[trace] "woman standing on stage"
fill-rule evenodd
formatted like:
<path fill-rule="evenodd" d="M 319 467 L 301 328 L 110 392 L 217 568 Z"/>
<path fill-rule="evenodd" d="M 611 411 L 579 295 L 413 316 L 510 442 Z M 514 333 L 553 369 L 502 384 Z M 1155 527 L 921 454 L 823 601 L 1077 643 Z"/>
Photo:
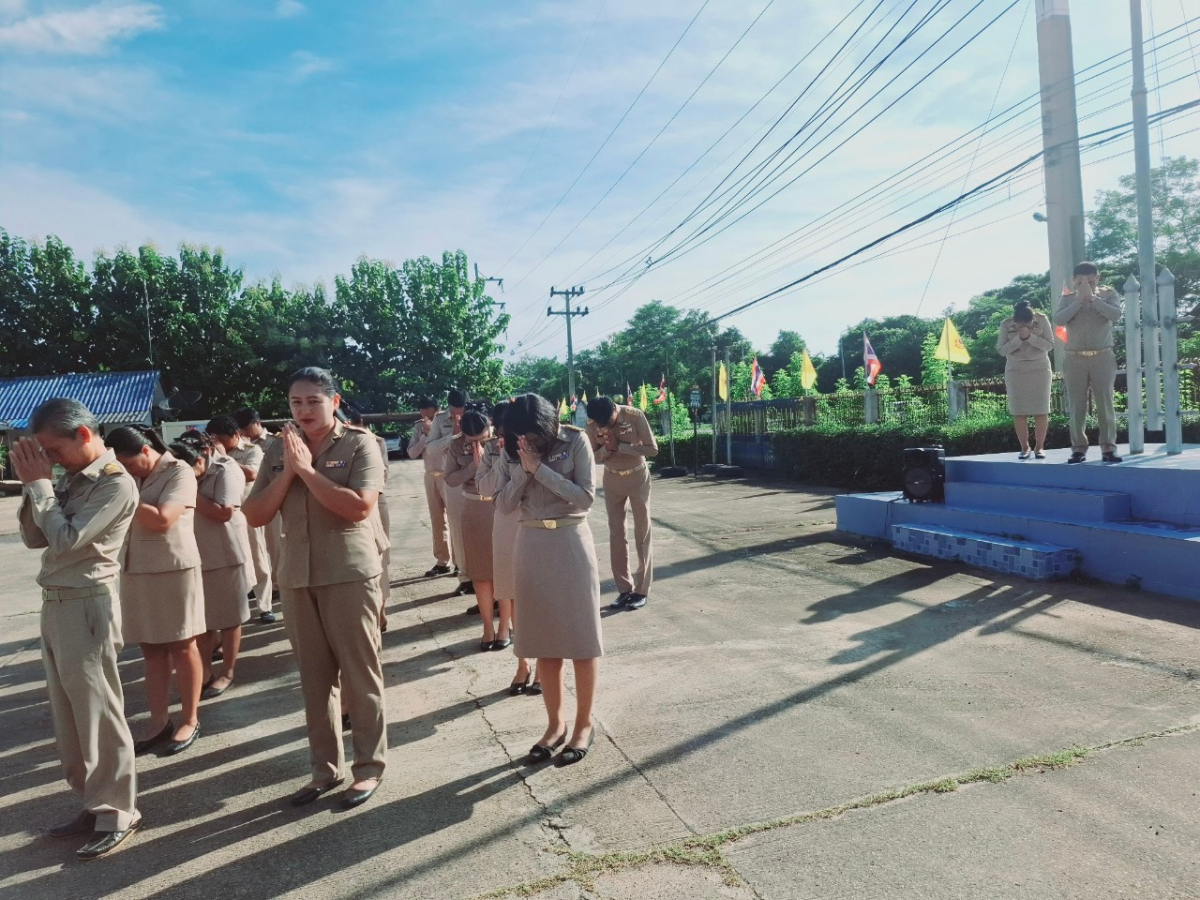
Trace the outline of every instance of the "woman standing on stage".
<path fill-rule="evenodd" d="M 579 428 L 560 426 L 555 408 L 539 394 L 517 396 L 505 412 L 506 434 L 517 439 L 515 447 L 506 441 L 505 453 L 519 461 L 496 501 L 501 512 L 520 511 L 514 558 L 516 595 L 519 599 L 522 625 L 516 636 L 516 654 L 521 657 L 535 657 L 549 720 L 542 739 L 530 749 L 531 762 L 547 761 L 557 747 L 567 742 L 560 756 L 564 764 L 577 763 L 586 756 L 595 735 L 592 717 L 602 645 L 598 568 L 587 514 L 594 500 L 594 455 L 585 434 Z M 573 660 L 577 707 L 569 741 L 564 709 L 563 660 Z M 565 577 L 546 578 L 547 560 Z"/>
<path fill-rule="evenodd" d="M 502 616 L 501 633 L 497 636 L 494 620 L 494 584 L 493 529 L 495 510 L 492 495 L 482 490 L 478 483 L 478 476 L 489 467 L 499 452 L 498 443 L 492 433 L 488 417 L 482 409 L 474 408 L 465 411 L 461 420 L 461 433 L 454 438 L 446 452 L 445 482 L 448 490 L 459 492 L 461 513 L 460 524 L 463 555 L 462 566 L 469 581 L 474 585 L 478 609 L 483 625 L 480 651 L 501 650 L 511 645 L 509 626 Z"/>
<path fill-rule="evenodd" d="M 1052 375 L 1049 353 L 1053 348 L 1053 329 L 1047 317 L 1033 311 L 1027 301 L 1018 301 L 1014 307 L 1014 314 L 1000 325 L 997 343 L 997 352 L 1006 357 L 1005 380 L 1009 409 L 1014 419 L 1014 426 L 1021 449 L 1018 459 L 1029 459 L 1030 451 L 1028 419 L 1033 415 L 1035 423 L 1035 437 L 1034 454 L 1037 459 L 1045 459 L 1044 446 L 1047 433 L 1050 408 Z"/>
<path fill-rule="evenodd" d="M 244 623 L 250 618 L 249 594 L 254 582 L 247 523 L 241 510 L 246 479 L 238 462 L 223 452 L 210 436 L 192 432 L 170 446 L 174 456 L 191 466 L 198 479 L 195 532 L 201 559 L 207 631 L 199 643 L 205 675 L 201 699 L 214 699 L 222 695 L 233 683 Z M 213 652 L 221 649 L 221 672 L 214 677 L 212 671 Z"/>
<path fill-rule="evenodd" d="M 145 661 L 145 686 L 151 718 L 149 736 L 135 742 L 135 753 L 142 754 L 162 744 L 164 755 L 173 755 L 189 748 L 199 734 L 198 710 L 203 667 L 196 639 L 207 631 L 199 552 L 193 526 L 198 484 L 192 468 L 172 455 L 158 434 L 147 428 L 123 426 L 111 431 L 104 441 L 139 484 L 139 502 L 122 554 L 121 599 L 124 642 L 140 644 Z M 172 668 L 176 674 L 182 709 L 182 722 L 177 728 L 169 717 L 169 692 Z"/>
<path fill-rule="evenodd" d="M 505 512 L 496 507 L 493 521 L 492 542 L 493 572 L 493 590 L 499 610 L 499 633 L 501 640 L 515 630 L 515 575 L 513 563 L 516 535 L 519 524 L 519 510 Z M 508 482 L 510 468 L 520 465 L 503 452 L 508 437 L 505 432 L 504 419 L 510 401 L 500 401 L 492 410 L 493 432 L 496 436 L 496 452 L 485 455 L 476 477 L 480 493 L 497 497 Z M 530 666 L 528 658 L 518 657 L 517 671 L 508 692 L 513 696 L 525 693 L 541 694 L 541 683 L 530 684 Z"/>
<path fill-rule="evenodd" d="M 271 444 L 244 510 L 251 527 L 263 527 L 280 515 L 283 535 L 278 571 L 286 629 L 297 659 L 304 701 L 312 770 L 312 780 L 290 798 L 296 806 L 309 804 L 345 781 L 338 684 L 347 694 L 354 751 L 353 782 L 343 795 L 342 806 L 351 808 L 367 801 L 377 789 L 386 768 L 386 729 L 379 645 L 383 535 L 372 518 L 383 484 L 383 461 L 373 436 L 338 422 L 335 413 L 341 401 L 334 377 L 324 369 L 309 366 L 294 373 L 287 384 L 293 422 L 286 425 L 282 439 Z"/>

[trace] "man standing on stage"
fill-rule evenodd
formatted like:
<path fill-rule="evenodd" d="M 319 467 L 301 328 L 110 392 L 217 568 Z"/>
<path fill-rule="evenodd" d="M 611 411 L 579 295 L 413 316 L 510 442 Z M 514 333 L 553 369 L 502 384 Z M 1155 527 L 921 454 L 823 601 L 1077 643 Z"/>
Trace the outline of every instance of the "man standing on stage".
<path fill-rule="evenodd" d="M 89 861 L 113 851 L 142 825 L 137 808 L 133 740 L 124 716 L 124 700 L 116 657 L 123 643 L 117 583 L 120 552 L 138 504 L 138 486 L 103 443 L 96 418 L 82 403 L 68 399 L 50 399 L 36 408 L 29 423 L 33 437 L 20 440 L 12 450 L 11 462 L 24 491 L 19 516 L 21 537 L 28 548 L 45 548 L 37 581 L 42 588 L 41 627 L 42 653 L 57 748 L 68 784 L 83 801 L 78 817 L 49 829 L 51 838 L 91 835 L 75 855 Z M 66 472 L 55 486 L 51 481 L 53 464 L 61 465 Z"/>
<path fill-rule="evenodd" d="M 609 397 L 596 397 L 587 403 L 587 431 L 597 462 L 605 464 L 603 484 L 609 525 L 611 566 L 619 596 L 610 606 L 615 609 L 639 609 L 645 606 L 653 574 L 650 511 L 651 480 L 646 458 L 657 456 L 658 446 L 644 413 L 630 406 L 618 406 Z M 632 507 L 638 565 L 631 578 L 626 528 L 626 504 Z"/>
<path fill-rule="evenodd" d="M 1098 288 L 1099 274 L 1094 263 L 1084 262 L 1076 266 L 1074 272 L 1074 292 L 1062 296 L 1054 318 L 1055 325 L 1066 326 L 1068 336 L 1065 356 L 1064 379 L 1070 418 L 1070 433 L 1073 451 L 1068 464 L 1084 463 L 1089 443 L 1085 427 L 1089 403 L 1089 389 L 1094 400 L 1099 427 L 1099 439 L 1103 462 L 1118 463 L 1123 459 L 1116 454 L 1116 428 L 1113 393 L 1117 366 L 1113 346 L 1113 325 L 1121 316 L 1120 297 L 1111 287 Z"/>

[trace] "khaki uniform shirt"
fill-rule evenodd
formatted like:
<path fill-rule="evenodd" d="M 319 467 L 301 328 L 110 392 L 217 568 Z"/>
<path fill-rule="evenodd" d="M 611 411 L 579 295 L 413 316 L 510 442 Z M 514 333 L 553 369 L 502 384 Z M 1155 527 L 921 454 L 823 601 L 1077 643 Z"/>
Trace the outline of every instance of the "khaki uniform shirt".
<path fill-rule="evenodd" d="M 635 468 L 643 463 L 647 457 L 652 458 L 658 454 L 658 445 L 644 413 L 631 406 L 617 406 L 616 423 L 607 427 L 590 420 L 587 424 L 587 433 L 597 461 L 605 464 L 606 468 L 615 471 L 624 471 Z M 608 431 L 614 432 L 618 440 L 618 449 L 612 452 L 605 446 L 603 436 Z"/>
<path fill-rule="evenodd" d="M 301 479 L 297 477 L 290 486 L 280 511 L 282 530 L 277 574 L 280 587 L 292 589 L 362 581 L 380 575 L 382 571 L 381 553 L 391 545 L 381 527 L 377 508 L 365 521 L 351 522 L 332 512 L 313 497 Z M 341 486 L 357 491 L 368 490 L 383 492 L 383 464 L 373 435 L 339 423 L 313 458 L 313 465 L 318 474 Z M 282 441 L 276 441 L 267 451 L 259 477 L 253 484 L 251 497 L 264 490 L 284 471 Z"/>
<path fill-rule="evenodd" d="M 481 476 L 498 458 L 501 452 L 497 438 L 490 438 L 484 444 L 483 463 L 476 462 L 472 443 L 465 436 L 460 434 L 451 443 L 445 454 L 446 466 L 446 483 L 452 486 L 460 486 L 465 493 L 483 496 L 494 496 L 483 488 L 480 483 Z"/>
<path fill-rule="evenodd" d="M 164 453 L 152 472 L 140 484 L 140 502 L 157 507 L 173 502 L 185 507 L 184 512 L 165 533 L 152 532 L 135 522 L 131 526 L 122 555 L 123 571 L 135 574 L 163 573 L 199 567 L 201 562 L 194 529 L 195 507 L 198 490 L 196 477 L 192 468 L 169 453 Z"/>
<path fill-rule="evenodd" d="M 264 457 L 264 451 L 262 447 L 242 437 L 238 447 L 228 453 L 229 457 L 240 466 L 253 471 L 256 477 Z M 253 483 L 247 479 L 243 499 L 248 496 Z"/>
<path fill-rule="evenodd" d="M 496 499 L 496 507 L 504 514 L 519 509 L 519 520 L 537 519 L 585 518 L 595 498 L 594 474 L 595 460 L 588 437 L 579 429 L 572 426 L 561 426 L 557 441 L 544 458 L 535 475 L 531 476 L 517 463 L 506 457 L 505 462 L 508 466 L 508 483 Z"/>
<path fill-rule="evenodd" d="M 509 460 L 506 452 L 499 447 L 499 440 L 488 441 L 488 447 L 475 474 L 475 483 L 481 496 L 489 496 L 496 498 L 508 481 L 509 471 Z"/>
<path fill-rule="evenodd" d="M 206 473 L 198 482 L 198 494 L 218 505 L 238 507 L 228 522 L 217 522 L 197 513 L 195 520 L 195 535 L 201 558 L 203 571 L 243 564 L 250 558 L 247 522 L 240 508 L 245 488 L 245 479 L 239 464 L 229 456 L 213 456 L 209 461 Z"/>
<path fill-rule="evenodd" d="M 431 423 L 423 419 L 414 425 L 413 434 L 408 450 L 410 458 L 423 458 L 426 472 L 444 472 L 444 444 L 434 448 L 430 444 L 453 434 L 453 423 L 448 410 L 436 413 Z"/>
<path fill-rule="evenodd" d="M 1079 300 L 1078 294 L 1063 295 L 1054 317 L 1055 324 L 1066 326 L 1068 332 L 1067 351 L 1102 350 L 1113 346 L 1112 326 L 1121 316 L 1120 297 L 1110 290 L 1105 291 L 1105 297 L 1094 296 L 1090 304 L 1085 304 Z"/>
<path fill-rule="evenodd" d="M 54 487 L 49 480 L 38 480 L 25 485 L 19 513 L 20 532 L 25 545 L 32 549 L 46 548 L 37 581 L 44 588 L 86 588 L 114 582 L 120 570 L 119 556 L 137 504 L 137 483 L 116 460 L 110 449 L 89 466 L 75 475 L 64 475 Z"/>
<path fill-rule="evenodd" d="M 1031 333 L 1027 340 L 1022 340 L 1020 336 L 1021 323 L 1010 317 L 1000 324 L 996 350 L 1007 358 L 1011 371 L 1030 372 L 1050 368 L 1049 353 L 1053 348 L 1053 332 L 1048 319 L 1040 313 L 1035 313 L 1033 322 L 1027 323 Z"/>

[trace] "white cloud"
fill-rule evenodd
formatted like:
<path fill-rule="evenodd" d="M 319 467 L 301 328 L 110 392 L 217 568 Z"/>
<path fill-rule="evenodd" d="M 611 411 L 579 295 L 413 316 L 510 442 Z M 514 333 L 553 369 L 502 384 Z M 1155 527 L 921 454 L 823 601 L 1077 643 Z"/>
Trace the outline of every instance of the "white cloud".
<path fill-rule="evenodd" d="M 292 68 L 291 73 L 292 78 L 297 81 L 304 80 L 312 76 L 333 70 L 335 66 L 333 61 L 304 50 L 294 52 L 291 57 Z"/>
<path fill-rule="evenodd" d="M 298 0 L 277 0 L 275 8 L 275 15 L 280 18 L 292 18 L 304 14 L 307 10 L 306 6 Z"/>
<path fill-rule="evenodd" d="M 15 101 L 44 112 L 58 112 L 76 120 L 145 121 L 153 117 L 165 101 L 156 75 L 147 68 L 87 64 L 83 66 L 67 65 L 57 66 L 19 65 L 4 70 L 0 85 L 0 94 L 8 94 Z"/>
<path fill-rule="evenodd" d="M 0 20 L 7 21 L 23 16 L 26 12 L 27 4 L 26 0 L 0 0 Z"/>
<path fill-rule="evenodd" d="M 114 42 L 130 39 L 141 33 L 161 29 L 165 23 L 162 9 L 156 5 L 142 2 L 119 3 L 104 1 L 84 8 L 52 12 L 20 18 L 11 24 L 0 26 L 0 46 L 28 52 L 91 55 L 102 53 Z M 10 0 L 0 0 L 10 8 L 21 9 L 23 5 Z"/>

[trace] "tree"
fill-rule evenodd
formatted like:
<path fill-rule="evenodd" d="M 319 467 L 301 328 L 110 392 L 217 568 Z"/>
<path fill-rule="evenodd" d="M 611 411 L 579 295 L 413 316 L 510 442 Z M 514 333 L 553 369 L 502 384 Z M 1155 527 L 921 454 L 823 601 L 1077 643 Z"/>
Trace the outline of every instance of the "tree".
<path fill-rule="evenodd" d="M 760 363 L 765 371 L 777 371 L 787 369 L 795 355 L 800 353 L 808 347 L 798 332 L 789 330 L 780 330 L 768 353 L 760 356 Z"/>
<path fill-rule="evenodd" d="M 1183 157 L 1166 157 L 1162 166 L 1151 170 L 1151 190 L 1156 253 L 1177 254 L 1195 253 L 1200 250 L 1200 161 Z M 1113 262 L 1136 258 L 1138 241 L 1136 198 L 1136 175 L 1120 176 L 1118 190 L 1103 190 L 1097 193 L 1097 207 L 1087 216 L 1091 231 L 1088 244 L 1089 255 L 1096 261 Z"/>
<path fill-rule="evenodd" d="M 531 392 L 539 394 L 554 402 L 567 395 L 567 383 L 566 367 L 553 357 L 524 357 L 506 365 L 504 369 L 504 380 L 509 393 L 514 394 Z"/>

